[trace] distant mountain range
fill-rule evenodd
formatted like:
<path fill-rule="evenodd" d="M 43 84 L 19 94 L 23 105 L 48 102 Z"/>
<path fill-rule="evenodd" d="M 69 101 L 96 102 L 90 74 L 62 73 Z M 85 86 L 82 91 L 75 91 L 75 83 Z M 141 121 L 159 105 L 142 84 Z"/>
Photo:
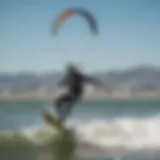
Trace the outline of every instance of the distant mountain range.
<path fill-rule="evenodd" d="M 132 67 L 122 70 L 112 70 L 100 73 L 94 73 L 91 75 L 96 76 L 101 79 L 105 82 L 110 85 L 149 85 L 160 85 L 160 67 L 149 66 L 145 65 L 147 66 L 142 65 L 144 66 L 136 66 Z M 53 73 L 38 74 L 30 73 L 22 73 L 14 74 L 4 73 L 0 73 L 0 86 L 7 85 L 29 85 L 33 84 L 42 85 L 48 85 L 56 83 L 63 75 L 61 73 L 57 73 L 53 72 Z"/>

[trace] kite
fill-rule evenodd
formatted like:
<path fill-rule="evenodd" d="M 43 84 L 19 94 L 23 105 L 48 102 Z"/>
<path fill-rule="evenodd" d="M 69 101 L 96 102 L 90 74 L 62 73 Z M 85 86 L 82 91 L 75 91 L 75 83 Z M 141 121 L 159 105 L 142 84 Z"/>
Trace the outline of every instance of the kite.
<path fill-rule="evenodd" d="M 59 13 L 55 19 L 52 24 L 52 31 L 55 33 L 57 33 L 64 21 L 74 15 L 78 15 L 77 14 L 83 17 L 87 21 L 90 28 L 92 32 L 92 33 L 96 34 L 98 33 L 98 29 L 96 20 L 94 16 L 87 10 L 83 8 L 69 8 L 67 9 L 66 9 L 60 13 Z"/>

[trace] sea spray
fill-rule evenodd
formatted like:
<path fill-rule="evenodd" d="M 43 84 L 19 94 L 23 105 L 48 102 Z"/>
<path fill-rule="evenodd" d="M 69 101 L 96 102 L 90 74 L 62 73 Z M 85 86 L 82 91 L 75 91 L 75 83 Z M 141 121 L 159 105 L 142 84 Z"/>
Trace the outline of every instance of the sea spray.
<path fill-rule="evenodd" d="M 11 131 L 0 132 L 0 144 L 2 149 L 5 144 L 9 144 L 13 146 L 14 143 L 17 144 L 23 148 L 27 144 L 30 146 L 36 146 L 38 149 L 38 157 L 41 157 L 41 160 L 48 159 L 46 158 L 42 158 L 51 155 L 49 160 L 53 160 L 54 151 L 56 150 L 61 153 L 59 159 L 63 159 L 63 155 L 67 154 L 64 152 L 62 155 L 62 150 L 67 148 L 69 154 L 76 148 L 76 153 L 81 156 L 100 155 L 104 155 L 127 154 L 131 154 L 140 153 L 150 155 L 155 155 L 160 153 L 160 141 L 159 136 L 160 132 L 159 128 L 160 124 L 160 115 L 154 116 L 140 118 L 138 117 L 120 117 L 109 120 L 96 119 L 83 123 L 85 122 L 75 124 L 75 120 L 72 126 L 75 132 L 76 140 L 77 144 L 72 143 L 71 142 L 73 137 L 70 137 L 69 142 L 65 139 L 53 128 L 47 125 L 43 126 L 40 128 L 30 128 Z M 68 146 L 69 143 L 73 144 L 69 150 Z M 6 153 L 9 157 L 9 153 L 8 151 Z M 62 145 L 62 140 L 65 145 Z M 6 159 L 10 160 L 9 158 Z"/>

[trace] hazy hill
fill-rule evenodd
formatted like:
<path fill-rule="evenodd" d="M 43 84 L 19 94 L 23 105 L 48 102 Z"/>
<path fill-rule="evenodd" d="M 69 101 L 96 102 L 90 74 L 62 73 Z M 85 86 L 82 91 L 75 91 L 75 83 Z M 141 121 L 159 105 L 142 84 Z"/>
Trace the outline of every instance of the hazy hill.
<path fill-rule="evenodd" d="M 135 67 L 124 69 L 126 70 L 116 70 L 108 71 L 101 73 L 95 73 L 92 75 L 97 76 L 107 83 L 111 85 L 127 84 L 128 85 L 138 85 L 149 84 L 160 85 L 160 69 L 159 67 L 147 66 L 135 66 Z M 57 73 L 53 72 L 54 73 L 37 74 L 31 73 L 22 73 L 14 74 L 4 73 L 0 73 L 0 86 L 6 85 L 10 86 L 15 85 L 26 85 L 30 84 L 47 85 L 56 83 L 63 75 L 61 73 Z"/>

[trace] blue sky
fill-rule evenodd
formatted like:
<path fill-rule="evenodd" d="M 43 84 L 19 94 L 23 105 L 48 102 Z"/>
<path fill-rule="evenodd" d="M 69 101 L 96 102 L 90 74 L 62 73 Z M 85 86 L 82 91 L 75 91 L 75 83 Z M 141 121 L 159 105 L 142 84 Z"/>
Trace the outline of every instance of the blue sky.
<path fill-rule="evenodd" d="M 6 1 L 0 0 L 0 72 L 8 72 L 31 71 L 42 72 L 60 69 L 63 69 L 63 67 L 67 61 L 72 61 L 83 64 L 86 70 L 91 71 L 96 70 L 115 68 L 122 68 L 139 64 L 148 64 L 159 65 L 160 59 L 160 0 L 87 0 L 57 0 L 4 0 Z M 93 36 L 90 31 L 88 26 L 82 17 L 75 16 L 67 20 L 62 27 L 61 27 L 57 36 L 51 35 L 50 31 L 51 23 L 59 12 L 68 7 L 74 6 L 82 6 L 90 10 L 95 16 L 99 25 L 100 32 L 98 36 Z"/>

